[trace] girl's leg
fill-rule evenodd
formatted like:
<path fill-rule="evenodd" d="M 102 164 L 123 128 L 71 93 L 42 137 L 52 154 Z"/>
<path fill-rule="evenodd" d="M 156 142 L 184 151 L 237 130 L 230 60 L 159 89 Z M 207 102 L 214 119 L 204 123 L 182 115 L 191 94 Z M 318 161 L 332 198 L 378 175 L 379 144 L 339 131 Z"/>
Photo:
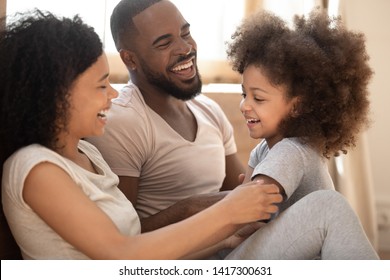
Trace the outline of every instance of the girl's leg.
<path fill-rule="evenodd" d="M 324 190 L 314 192 L 304 197 L 284 211 L 280 216 L 256 232 L 228 255 L 226 259 L 314 259 L 319 257 L 322 259 L 378 259 L 378 256 L 366 236 L 358 218 L 344 197 L 336 191 Z"/>

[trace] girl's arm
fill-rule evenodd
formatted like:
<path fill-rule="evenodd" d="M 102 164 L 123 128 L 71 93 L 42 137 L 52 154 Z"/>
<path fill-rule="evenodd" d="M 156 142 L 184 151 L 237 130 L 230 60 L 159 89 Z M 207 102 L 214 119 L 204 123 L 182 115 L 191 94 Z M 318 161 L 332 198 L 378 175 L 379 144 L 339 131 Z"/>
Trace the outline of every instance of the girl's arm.
<path fill-rule="evenodd" d="M 251 179 L 254 169 L 248 165 L 246 170 L 245 177 L 243 181 L 243 184 L 247 183 L 251 181 L 257 181 L 262 182 L 262 184 L 269 185 L 271 184 L 276 186 L 279 188 L 279 192 L 283 197 L 283 201 L 286 197 L 286 195 L 284 189 L 280 183 L 272 178 L 268 176 L 260 174 L 255 176 L 253 179 L 254 180 Z"/>
<path fill-rule="evenodd" d="M 253 181 L 258 181 L 263 183 L 261 184 L 265 184 L 267 185 L 271 184 L 277 186 L 279 190 L 279 192 L 283 198 L 283 202 L 287 197 L 285 191 L 283 187 L 279 182 L 274 179 L 270 177 L 265 175 L 259 174 L 260 175 L 256 175 L 253 179 Z M 253 168 L 252 171 L 253 173 Z"/>
<path fill-rule="evenodd" d="M 147 233 L 131 237 L 122 235 L 108 216 L 89 199 L 64 170 L 54 164 L 45 162 L 34 167 L 27 177 L 24 186 L 23 197 L 26 202 L 38 215 L 64 239 L 92 259 L 176 259 L 204 249 L 213 245 L 234 233 L 238 225 L 270 217 L 270 214 L 276 212 L 278 208 L 273 204 L 281 201 L 278 188 L 272 185 L 262 186 L 257 182 L 251 182 L 244 186 L 239 186 L 223 199 L 205 210 L 181 222 Z"/>

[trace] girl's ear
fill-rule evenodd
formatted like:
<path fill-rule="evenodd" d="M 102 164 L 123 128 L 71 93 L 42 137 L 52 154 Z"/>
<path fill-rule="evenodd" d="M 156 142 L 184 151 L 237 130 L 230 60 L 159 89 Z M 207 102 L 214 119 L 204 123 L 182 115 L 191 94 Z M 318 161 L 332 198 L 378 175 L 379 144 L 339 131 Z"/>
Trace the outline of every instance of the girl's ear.
<path fill-rule="evenodd" d="M 296 118 L 300 116 L 301 112 L 301 101 L 299 97 L 294 97 L 292 101 L 293 103 L 291 110 L 291 116 L 294 118 Z"/>
<path fill-rule="evenodd" d="M 122 48 L 119 52 L 121 58 L 124 63 L 127 67 L 129 71 L 135 71 L 137 67 L 137 66 L 135 58 L 135 53 L 131 51 L 123 49 Z"/>

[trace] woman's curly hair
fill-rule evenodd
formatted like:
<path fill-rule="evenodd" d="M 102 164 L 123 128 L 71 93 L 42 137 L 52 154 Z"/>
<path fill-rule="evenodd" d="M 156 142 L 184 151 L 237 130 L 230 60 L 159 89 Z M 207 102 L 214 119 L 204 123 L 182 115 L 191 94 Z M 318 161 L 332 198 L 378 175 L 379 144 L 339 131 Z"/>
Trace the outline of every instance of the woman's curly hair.
<path fill-rule="evenodd" d="M 323 12 L 314 9 L 307 18 L 295 16 L 294 21 L 294 28 L 289 28 L 287 24 L 278 17 L 268 12 L 259 12 L 243 22 L 232 36 L 233 41 L 228 46 L 227 54 L 235 70 L 242 74 L 248 65 L 253 65 L 260 68 L 274 85 L 286 85 L 288 89 L 287 98 L 298 97 L 297 116 L 289 116 L 280 126 L 285 137 L 299 137 L 322 153 L 325 157 L 336 156 L 341 152 L 346 153 L 348 148 L 355 146 L 358 133 L 369 126 L 369 103 L 367 86 L 373 73 L 368 64 L 368 57 L 365 47 L 365 38 L 363 34 L 349 31 L 343 26 L 340 18 L 330 18 Z"/>
<path fill-rule="evenodd" d="M 16 14 L 17 20 L 7 25 L 3 24 L 0 33 L 0 115 L 2 122 L 0 129 L 1 164 L 9 156 L 19 148 L 33 143 L 37 143 L 52 149 L 56 149 L 57 136 L 59 132 L 67 128 L 67 123 L 69 111 L 69 93 L 76 79 L 102 55 L 103 47 L 98 35 L 77 16 L 73 18 L 59 18 L 48 12 L 43 12 L 37 9 L 26 14 Z"/>

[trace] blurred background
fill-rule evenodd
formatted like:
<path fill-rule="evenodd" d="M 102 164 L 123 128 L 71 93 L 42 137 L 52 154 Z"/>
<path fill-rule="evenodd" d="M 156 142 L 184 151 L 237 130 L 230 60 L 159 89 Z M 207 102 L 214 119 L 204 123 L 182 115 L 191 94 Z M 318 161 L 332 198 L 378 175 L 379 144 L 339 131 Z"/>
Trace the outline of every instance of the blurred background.
<path fill-rule="evenodd" d="M 305 15 L 318 6 L 332 16 L 341 16 L 346 26 L 350 29 L 364 33 L 367 40 L 367 47 L 371 65 L 375 73 L 369 87 L 371 94 L 372 127 L 361 135 L 357 147 L 346 155 L 331 159 L 329 167 L 338 191 L 345 195 L 359 216 L 371 242 L 383 258 L 390 259 L 390 161 L 390 150 L 387 143 L 389 135 L 390 112 L 387 108 L 390 103 L 390 72 L 387 68 L 390 58 L 390 19 L 388 15 L 390 8 L 390 0 L 215 0 L 173 0 L 191 26 L 191 32 L 198 45 L 198 58 L 199 68 L 204 84 L 203 92 L 218 102 L 227 114 L 234 127 L 240 157 L 246 166 L 249 151 L 259 142 L 249 138 L 245 125 L 238 108 L 240 100 L 240 76 L 232 71 L 226 59 L 226 43 L 242 19 L 259 9 L 272 11 L 291 23 L 294 14 Z M 10 15 L 9 21 L 14 19 L 13 14 L 36 8 L 49 11 L 61 16 L 72 16 L 78 13 L 85 22 L 94 27 L 103 42 L 109 60 L 112 83 L 118 88 L 128 81 L 128 74 L 114 46 L 109 26 L 109 20 L 112 10 L 119 0 L 73 0 L 61 1 L 39 0 L 0 0 L 0 16 Z"/>

